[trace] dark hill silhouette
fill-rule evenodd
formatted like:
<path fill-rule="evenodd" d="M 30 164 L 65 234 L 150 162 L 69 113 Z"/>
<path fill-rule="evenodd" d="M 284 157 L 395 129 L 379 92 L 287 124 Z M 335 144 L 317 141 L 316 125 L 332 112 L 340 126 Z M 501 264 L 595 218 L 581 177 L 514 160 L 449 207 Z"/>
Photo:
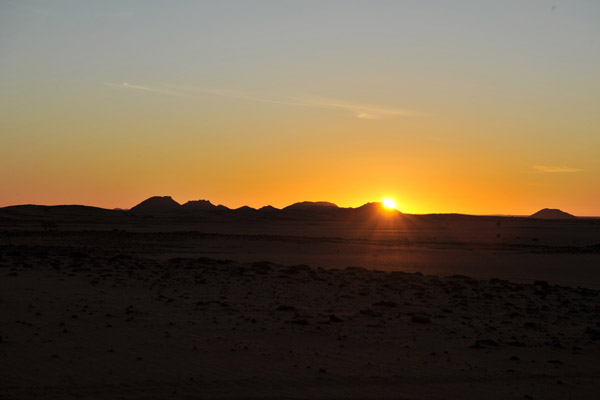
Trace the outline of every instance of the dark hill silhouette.
<path fill-rule="evenodd" d="M 501 218 L 497 216 L 484 216 L 453 214 L 438 214 L 416 215 L 404 214 L 398 210 L 385 208 L 381 202 L 370 202 L 356 208 L 339 207 L 334 203 L 323 201 L 306 201 L 295 203 L 280 210 L 270 205 L 255 209 L 247 206 L 231 209 L 222 205 L 215 205 L 208 200 L 189 201 L 182 205 L 169 196 L 154 196 L 143 201 L 129 210 L 108 209 L 79 205 L 68 205 L 48 206 L 27 204 L 0 208 L 0 220 L 9 223 L 21 220 L 36 221 L 63 218 L 67 221 L 87 221 L 96 220 L 101 222 L 102 218 L 106 218 L 107 223 L 115 223 L 125 218 L 140 216 L 159 216 L 164 214 L 172 218 L 179 216 L 183 218 L 208 218 L 212 221 L 222 218 L 229 220 L 236 217 L 247 218 L 257 218 L 257 222 L 269 219 L 296 220 L 351 221 L 357 222 L 364 221 L 395 221 L 400 217 L 405 224 L 412 221 L 422 223 L 453 223 L 490 218 Z M 579 219 L 577 217 L 557 209 L 545 208 L 528 217 L 534 219 Z"/>
<path fill-rule="evenodd" d="M 325 209 L 338 208 L 336 204 L 330 202 L 322 201 L 313 202 L 311 201 L 305 201 L 301 202 L 298 202 L 283 208 L 284 211 L 297 210 L 304 211 L 320 209 L 327 208 Z"/>
<path fill-rule="evenodd" d="M 10 206 L 2 208 L 3 213 L 8 215 L 37 216 L 41 217 L 48 216 L 103 216 L 120 215 L 125 212 L 121 210 L 111 210 L 92 206 L 74 205 L 58 205 L 54 206 L 34 205 L 29 204 L 27 205 L 22 205 Z"/>
<path fill-rule="evenodd" d="M 118 221 L 122 221 L 127 217 L 127 212 L 120 210 L 112 210 L 90 206 L 74 205 L 59 205 L 55 206 L 33 205 L 17 205 L 0 208 L 0 224 L 7 226 L 28 226 L 35 229 L 41 227 L 45 230 L 54 230 L 64 228 L 63 224 L 87 224 L 104 223 L 112 224 Z"/>
<path fill-rule="evenodd" d="M 400 211 L 393 209 L 389 209 L 384 206 L 382 202 L 370 202 L 352 210 L 355 218 L 364 219 L 388 219 L 391 217 L 398 217 L 403 215 Z"/>
<path fill-rule="evenodd" d="M 553 209 L 545 208 L 531 215 L 530 218 L 549 219 L 573 219 L 577 217 L 558 209 Z"/>
<path fill-rule="evenodd" d="M 216 206 L 212 204 L 209 200 L 192 200 L 194 201 L 189 201 L 181 205 L 181 208 L 187 210 L 212 210 L 216 209 Z"/>
<path fill-rule="evenodd" d="M 216 205 L 212 204 L 209 200 L 196 200 L 194 201 L 189 201 L 181 206 L 181 210 L 192 211 L 206 211 L 227 210 L 231 210 L 227 207 L 222 205 Z"/>
<path fill-rule="evenodd" d="M 389 209 L 384 206 L 382 202 L 369 202 L 355 209 L 359 213 L 376 213 L 381 214 L 381 212 L 392 214 L 402 214 L 401 212 L 395 209 Z"/>
<path fill-rule="evenodd" d="M 252 213 L 257 211 L 257 210 L 251 207 L 247 206 L 243 206 L 236 209 L 234 209 L 234 211 L 239 212 L 243 212 Z"/>
<path fill-rule="evenodd" d="M 158 213 L 171 212 L 180 210 L 180 204 L 174 200 L 173 200 L 171 196 L 154 196 L 143 201 L 129 210 L 132 212 L 137 213 Z"/>
<path fill-rule="evenodd" d="M 260 212 L 275 212 L 280 211 L 280 210 L 270 205 L 266 205 L 268 206 L 264 206 L 257 210 Z"/>

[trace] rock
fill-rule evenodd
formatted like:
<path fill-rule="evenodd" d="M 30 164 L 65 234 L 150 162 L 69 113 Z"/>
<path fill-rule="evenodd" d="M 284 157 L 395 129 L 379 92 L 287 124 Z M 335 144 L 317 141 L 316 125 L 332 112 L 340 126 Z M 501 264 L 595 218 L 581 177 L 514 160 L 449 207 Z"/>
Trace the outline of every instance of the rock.
<path fill-rule="evenodd" d="M 469 277 L 464 275 L 458 274 L 454 274 L 448 277 L 452 279 L 466 280 L 470 280 L 473 279 Z"/>
<path fill-rule="evenodd" d="M 332 314 L 332 316 L 331 314 L 329 319 L 331 323 L 332 322 L 338 323 L 343 322 L 343 320 L 336 316 Z"/>
<path fill-rule="evenodd" d="M 587 327 L 585 331 L 586 334 L 590 335 L 592 340 L 599 340 L 600 338 L 600 330 L 589 327 Z"/>
<path fill-rule="evenodd" d="M 413 314 L 412 318 L 411 316 L 411 321 L 416 323 L 427 324 L 425 323 L 430 323 L 431 321 L 430 317 L 424 314 Z"/>
<path fill-rule="evenodd" d="M 549 289 L 551 287 L 549 283 L 546 281 L 541 280 L 537 280 L 534 282 L 534 286 L 538 286 L 544 289 L 545 290 Z"/>
<path fill-rule="evenodd" d="M 518 347 L 526 347 L 528 346 L 524 343 L 519 341 L 514 341 L 506 343 L 511 346 Z"/>
<path fill-rule="evenodd" d="M 469 347 L 478 349 L 481 348 L 498 347 L 499 345 L 496 341 L 489 339 L 480 339 L 482 340 L 477 340 L 474 344 Z"/>
<path fill-rule="evenodd" d="M 397 303 L 396 303 L 392 301 L 380 301 L 373 304 L 374 307 L 385 307 L 392 308 L 397 307 Z"/>
<path fill-rule="evenodd" d="M 273 268 L 274 264 L 271 263 L 267 261 L 262 261 L 260 262 L 255 262 L 249 267 L 251 268 L 259 271 L 266 272 L 271 271 Z"/>
<path fill-rule="evenodd" d="M 277 311 L 293 312 L 297 311 L 296 307 L 294 306 L 284 305 L 280 305 L 279 307 L 278 305 Z"/>
<path fill-rule="evenodd" d="M 360 314 L 372 317 L 381 317 L 382 315 L 382 314 L 371 309 L 365 309 L 360 311 Z"/>
<path fill-rule="evenodd" d="M 295 320 L 291 320 L 287 321 L 287 323 L 299 325 L 304 325 L 304 326 L 309 324 L 309 322 L 305 319 L 293 319 Z"/>

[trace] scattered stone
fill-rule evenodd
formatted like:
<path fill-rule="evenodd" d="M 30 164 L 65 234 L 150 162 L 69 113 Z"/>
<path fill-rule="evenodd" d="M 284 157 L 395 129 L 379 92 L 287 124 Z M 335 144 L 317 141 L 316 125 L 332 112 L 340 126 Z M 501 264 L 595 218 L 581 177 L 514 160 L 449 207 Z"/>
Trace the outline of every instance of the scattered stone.
<path fill-rule="evenodd" d="M 344 321 L 340 318 L 332 314 L 329 319 L 331 323 L 332 322 L 339 323 L 343 322 Z"/>
<path fill-rule="evenodd" d="M 264 272 L 271 271 L 272 269 L 273 264 L 269 262 L 265 261 L 261 261 L 263 262 L 254 262 L 251 266 L 251 268 Z"/>
<path fill-rule="evenodd" d="M 519 341 L 510 341 L 512 342 L 508 342 L 507 344 L 514 347 L 526 347 L 528 346 L 524 343 Z"/>
<path fill-rule="evenodd" d="M 411 320 L 412 322 L 424 324 L 432 322 L 431 321 L 430 317 L 424 314 L 418 314 L 418 313 L 412 315 Z"/>
<path fill-rule="evenodd" d="M 278 305 L 277 311 L 292 312 L 298 311 L 297 310 L 295 306 L 284 305 L 280 305 L 279 307 Z"/>
<path fill-rule="evenodd" d="M 498 347 L 499 345 L 496 341 L 489 339 L 483 339 L 479 340 L 476 340 L 474 344 L 469 347 L 477 349 L 481 348 Z"/>
<path fill-rule="evenodd" d="M 449 278 L 463 280 L 470 280 L 473 279 L 469 277 L 464 275 L 458 274 L 454 274 L 450 276 L 449 277 Z"/>
<path fill-rule="evenodd" d="M 392 301 L 380 301 L 372 304 L 375 307 L 385 307 L 392 308 L 397 307 L 397 303 Z"/>
<path fill-rule="evenodd" d="M 538 286 L 545 290 L 547 290 L 551 288 L 550 284 L 546 281 L 541 280 L 537 280 L 534 282 L 534 286 Z"/>
<path fill-rule="evenodd" d="M 372 317 L 380 317 L 383 315 L 379 312 L 377 312 L 371 309 L 365 309 L 360 311 L 360 314 Z"/>
<path fill-rule="evenodd" d="M 305 319 L 293 319 L 295 320 L 291 320 L 287 321 L 287 323 L 299 325 L 304 325 L 304 326 L 309 324 L 309 322 Z"/>
<path fill-rule="evenodd" d="M 590 335 L 592 340 L 599 340 L 600 338 L 600 330 L 589 327 L 587 327 L 584 333 Z"/>

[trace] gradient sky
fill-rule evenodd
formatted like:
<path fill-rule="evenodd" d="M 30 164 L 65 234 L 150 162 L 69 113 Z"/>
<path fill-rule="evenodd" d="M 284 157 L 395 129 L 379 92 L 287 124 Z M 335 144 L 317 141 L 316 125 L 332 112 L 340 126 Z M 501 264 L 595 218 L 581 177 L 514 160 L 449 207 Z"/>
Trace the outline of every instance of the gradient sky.
<path fill-rule="evenodd" d="M 170 195 L 180 202 L 203 198 L 232 207 L 273 205 L 279 207 L 303 200 L 329 200 L 341 206 L 356 206 L 385 197 L 394 197 L 401 212 L 456 212 L 476 214 L 530 214 L 544 207 L 559 208 L 577 215 L 600 215 L 600 1 L 585 1 L 163 1 L 0 1 L 0 206 L 19 204 L 85 204 L 111 208 L 129 208 L 151 195 Z"/>

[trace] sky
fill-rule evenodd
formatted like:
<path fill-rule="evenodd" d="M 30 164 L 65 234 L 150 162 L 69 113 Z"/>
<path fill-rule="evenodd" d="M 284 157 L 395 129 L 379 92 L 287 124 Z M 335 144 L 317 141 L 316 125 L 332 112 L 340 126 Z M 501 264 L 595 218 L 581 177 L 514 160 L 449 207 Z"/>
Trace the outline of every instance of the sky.
<path fill-rule="evenodd" d="M 600 216 L 600 3 L 596 1 L 285 1 L 0 1 L 0 206 L 23 204 L 83 204 L 109 208 L 129 208 L 153 195 L 169 195 L 181 203 L 204 198 L 229 207 L 273 205 L 280 208 L 298 201 L 330 201 L 347 208 L 392 197 L 401 211 L 409 213 L 530 214 L 547 206 L 583 216 Z"/>

